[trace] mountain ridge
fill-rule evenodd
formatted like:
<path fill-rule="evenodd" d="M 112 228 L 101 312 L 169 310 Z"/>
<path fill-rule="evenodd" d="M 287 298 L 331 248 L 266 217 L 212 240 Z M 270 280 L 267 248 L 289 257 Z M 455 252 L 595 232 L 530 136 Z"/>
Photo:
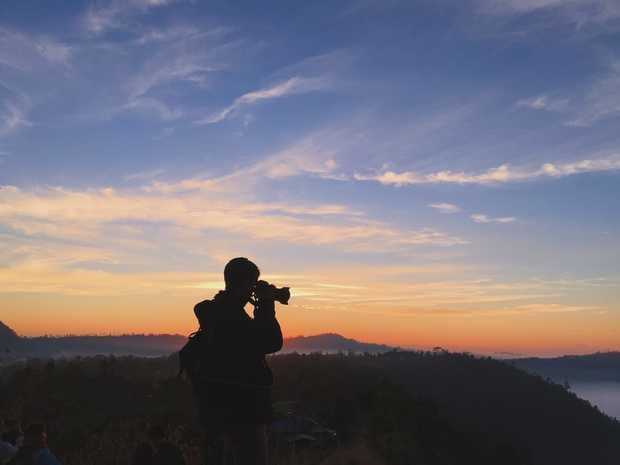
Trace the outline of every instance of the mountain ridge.
<path fill-rule="evenodd" d="M 11 347 L 14 352 L 28 356 L 68 356 L 106 354 L 154 356 L 165 355 L 178 351 L 187 341 L 187 337 L 179 334 L 135 334 L 113 335 L 76 335 L 21 337 L 7 325 L 0 321 L 0 347 L 4 346 Z M 324 333 L 316 335 L 288 337 L 284 339 L 283 353 L 298 352 L 325 352 L 384 353 L 398 348 L 387 345 L 360 341 L 335 333 Z"/>
<path fill-rule="evenodd" d="M 512 359 L 506 359 L 507 362 L 527 372 L 549 378 L 556 382 L 597 381 L 607 381 L 620 382 L 620 352 L 615 350 L 610 352 L 600 352 L 584 355 L 568 355 L 552 358 L 540 358 L 536 357 Z"/>

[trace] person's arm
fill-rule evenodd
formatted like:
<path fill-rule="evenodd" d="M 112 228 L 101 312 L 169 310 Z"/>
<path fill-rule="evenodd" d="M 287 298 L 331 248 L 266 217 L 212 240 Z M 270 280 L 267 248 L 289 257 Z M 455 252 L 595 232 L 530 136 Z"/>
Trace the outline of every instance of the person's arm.
<path fill-rule="evenodd" d="M 260 300 L 254 311 L 254 326 L 255 332 L 254 337 L 255 343 L 259 350 L 265 354 L 274 353 L 282 349 L 283 343 L 283 338 L 280 326 L 275 315 L 275 302 L 272 300 Z"/>

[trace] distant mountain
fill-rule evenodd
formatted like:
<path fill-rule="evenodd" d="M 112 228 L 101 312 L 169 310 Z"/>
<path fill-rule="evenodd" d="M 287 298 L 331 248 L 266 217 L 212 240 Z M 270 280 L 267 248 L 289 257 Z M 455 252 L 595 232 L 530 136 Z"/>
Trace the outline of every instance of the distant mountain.
<path fill-rule="evenodd" d="M 13 358 L 34 357 L 85 356 L 102 354 L 148 356 L 158 356 L 167 355 L 179 350 L 187 340 L 186 336 L 172 334 L 138 335 L 75 335 L 54 337 L 48 336 L 20 338 L 11 328 L 0 322 L 0 350 L 5 352 Z M 305 353 L 312 352 L 335 353 L 340 352 L 367 353 L 382 353 L 395 349 L 387 345 L 362 342 L 333 333 L 309 336 L 302 336 L 285 339 L 283 352 L 287 353 L 294 352 Z"/>
<path fill-rule="evenodd" d="M 187 339 L 185 336 L 164 334 L 148 335 L 139 335 L 77 336 L 49 337 L 39 337 L 25 338 L 22 345 L 22 350 L 29 356 L 45 357 L 50 356 L 85 356 L 102 354 L 148 356 L 158 356 L 167 355 L 180 349 Z"/>
<path fill-rule="evenodd" d="M 15 331 L 1 321 L 0 322 L 0 351 L 5 352 L 5 351 L 14 349 L 16 345 L 20 342 L 20 338 Z"/>
<path fill-rule="evenodd" d="M 578 382 L 592 382 L 611 381 L 620 382 L 620 352 L 606 352 L 587 355 L 573 356 L 564 356 L 556 358 L 525 358 L 508 360 L 511 364 L 528 372 L 548 378 L 561 383 L 567 380 L 569 383 Z"/>
<path fill-rule="evenodd" d="M 283 352 L 324 352 L 331 353 L 335 352 L 378 353 L 388 352 L 395 349 L 396 347 L 380 344 L 361 342 L 354 339 L 350 339 L 338 334 L 332 333 L 328 333 L 311 336 L 300 336 L 285 339 Z"/>

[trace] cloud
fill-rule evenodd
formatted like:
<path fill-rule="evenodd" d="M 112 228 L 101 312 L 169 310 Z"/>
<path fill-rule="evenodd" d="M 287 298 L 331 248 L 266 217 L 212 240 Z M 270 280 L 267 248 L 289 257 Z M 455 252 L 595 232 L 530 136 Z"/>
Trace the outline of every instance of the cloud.
<path fill-rule="evenodd" d="M 157 43 L 167 43 L 181 39 L 187 39 L 193 36 L 204 34 L 204 32 L 199 29 L 192 26 L 176 26 L 165 29 L 153 29 L 142 32 L 136 40 L 137 44 L 146 45 Z M 218 33 L 224 31 L 218 29 Z M 213 30 L 208 33 L 214 34 Z"/>
<path fill-rule="evenodd" d="M 329 85 L 329 80 L 318 78 L 304 78 L 296 76 L 268 87 L 247 93 L 235 99 L 232 104 L 217 113 L 195 121 L 194 124 L 201 125 L 214 124 L 222 121 L 233 115 L 243 107 L 253 105 L 259 102 L 269 100 L 281 98 L 293 95 L 319 91 L 326 89 Z"/>
<path fill-rule="evenodd" d="M 373 313 L 377 315 L 441 317 L 458 316 L 498 317 L 586 311 L 598 308 L 571 303 L 567 298 L 588 285 L 578 280 L 549 280 L 501 281 L 478 276 L 475 268 L 461 264 L 439 263 L 428 265 L 384 265 L 374 262 L 370 264 L 305 266 L 303 272 L 277 264 L 266 278 L 279 284 L 292 286 L 294 298 L 290 308 L 327 312 Z M 196 296 L 202 292 L 221 288 L 221 267 L 231 255 L 225 253 L 224 261 L 199 272 L 180 270 L 165 271 L 144 265 L 150 256 L 170 244 L 152 244 L 152 250 L 128 246 L 123 249 L 96 238 L 90 245 L 39 237 L 0 234 L 0 259 L 4 265 L 0 270 L 0 291 L 78 296 Z M 0 193 L 1 200 L 3 190 L 15 194 L 24 193 L 16 188 L 4 188 Z M 183 247 L 196 259 L 192 245 L 184 242 Z M 134 262 L 126 254 L 126 250 L 133 250 L 138 261 Z M 136 270 L 135 263 L 141 263 L 143 271 Z M 134 234 L 139 238 L 145 235 L 139 231 Z M 121 265 L 132 264 L 128 269 Z"/>
<path fill-rule="evenodd" d="M 517 218 L 513 217 L 490 217 L 485 214 L 476 213 L 478 214 L 471 214 L 470 217 L 474 222 L 479 223 L 497 223 L 502 224 L 515 222 Z M 436 209 L 442 213 L 449 214 L 460 212 L 462 209 L 455 205 L 447 203 L 440 203 L 436 204 L 430 204 L 429 207 Z"/>
<path fill-rule="evenodd" d="M 582 105 L 578 113 L 567 125 L 580 127 L 588 127 L 601 120 L 620 116 L 620 61 L 614 61 L 609 66 L 609 71 L 602 77 L 594 81 L 585 94 Z"/>
<path fill-rule="evenodd" d="M 556 112 L 562 111 L 566 109 L 569 103 L 569 99 L 555 99 L 551 98 L 546 95 L 540 95 L 538 96 L 519 100 L 516 102 L 516 106 L 522 108 L 527 108 L 535 110 L 542 110 Z"/>
<path fill-rule="evenodd" d="M 462 279 L 462 273 L 472 276 L 477 270 L 462 265 L 438 264 L 423 266 L 403 266 L 359 263 L 354 266 L 344 264 L 325 267 L 305 267 L 303 273 L 286 268 L 271 268 L 272 273 L 265 276 L 268 280 L 291 286 L 294 297 L 290 308 L 402 316 L 424 315 L 429 316 L 469 315 L 490 316 L 586 311 L 591 308 L 562 302 L 567 295 L 582 285 L 577 281 L 573 285 L 531 280 L 521 281 L 503 281 L 481 278 Z M 118 248 L 108 250 L 99 243 L 95 246 L 58 244 L 52 247 L 49 243 L 21 238 L 0 237 L 0 256 L 6 265 L 0 268 L 0 291 L 73 295 L 125 296 L 130 295 L 166 296 L 195 295 L 197 291 L 221 289 L 221 262 L 215 273 L 213 268 L 199 272 L 187 271 L 162 271 L 150 269 L 146 271 L 111 270 L 102 265 L 122 263 L 126 258 Z M 141 250 L 142 259 L 149 254 Z M 88 266 L 94 262 L 98 267 Z"/>
<path fill-rule="evenodd" d="M 210 54 L 214 49 L 201 49 L 188 51 L 187 47 L 192 45 L 182 42 L 163 49 L 144 64 L 142 70 L 129 79 L 125 85 L 130 101 L 137 99 L 144 96 L 157 87 L 170 82 L 205 83 L 207 74 L 218 69 L 218 66 L 211 63 Z"/>
<path fill-rule="evenodd" d="M 86 31 L 95 35 L 103 34 L 109 30 L 116 29 L 123 29 L 127 27 L 127 18 L 133 14 L 147 11 L 152 8 L 165 6 L 175 2 L 177 0 L 111 0 L 105 5 L 99 3 L 87 9 L 81 19 L 82 24 Z"/>
<path fill-rule="evenodd" d="M 432 208 L 436 209 L 442 213 L 444 213 L 448 214 L 460 212 L 462 210 L 457 206 L 452 204 L 446 203 L 437 203 L 435 204 L 429 204 L 428 206 Z"/>
<path fill-rule="evenodd" d="M 423 175 L 421 175 L 413 171 L 396 172 L 390 171 L 385 171 L 381 173 L 367 175 L 358 173 L 354 174 L 354 179 L 362 181 L 376 181 L 386 185 L 393 185 L 398 187 L 407 185 L 416 184 L 454 183 L 459 184 L 488 184 L 508 182 L 518 180 L 527 179 L 529 174 L 512 170 L 508 165 L 501 165 L 500 167 L 492 168 L 479 174 L 471 174 L 463 172 L 455 172 L 447 170 Z"/>
<path fill-rule="evenodd" d="M 603 23 L 620 18 L 620 4 L 615 0 L 477 0 L 478 9 L 480 13 L 491 15 L 521 15 L 539 13 L 555 13 L 556 17 L 569 24 L 573 24 L 577 27 L 590 23 Z"/>
<path fill-rule="evenodd" d="M 73 48 L 67 45 L 47 38 L 38 39 L 37 48 L 39 53 L 50 63 L 68 66 L 73 52 Z"/>
<path fill-rule="evenodd" d="M 390 170 L 372 174 L 365 174 L 355 173 L 353 179 L 360 181 L 375 181 L 385 185 L 392 185 L 397 187 L 420 184 L 469 184 L 488 185 L 527 181 L 550 177 L 555 178 L 584 173 L 593 173 L 620 170 L 620 155 L 609 158 L 595 159 L 587 159 L 570 163 L 545 163 L 537 169 L 515 168 L 505 164 L 487 170 L 480 173 L 470 173 L 445 170 L 427 174 L 422 174 L 412 171 L 395 172 Z"/>
<path fill-rule="evenodd" d="M 0 283 L 3 289 L 10 289 L 15 293 L 36 293 L 55 294 L 75 296 L 102 296 L 171 295 L 192 294 L 192 288 L 184 285 L 188 282 L 203 280 L 210 275 L 214 282 L 221 274 L 210 273 L 172 272 L 127 272 L 123 273 L 89 269 L 85 267 L 63 267 L 53 264 L 34 262 L 32 263 L 22 263 L 6 268 L 0 269 Z"/>
<path fill-rule="evenodd" d="M 9 135 L 25 127 L 34 126 L 28 116 L 34 104 L 33 99 L 30 95 L 20 90 L 25 78 L 48 74 L 71 65 L 71 60 L 74 48 L 47 37 L 30 35 L 0 27 L 0 72 L 5 66 L 10 72 L 6 74 L 6 80 L 0 80 L 0 137 Z"/>
<path fill-rule="evenodd" d="M 73 52 L 73 48 L 65 44 L 46 37 L 37 37 L 14 31 L 0 27 L 0 64 L 21 71 L 29 71 L 44 66 L 68 66 Z"/>
<path fill-rule="evenodd" d="M 172 182 L 157 181 L 142 187 L 146 192 L 177 193 L 201 190 L 215 192 L 238 191 L 240 186 L 250 186 L 259 181 L 272 179 L 273 180 L 303 175 L 334 180 L 345 180 L 336 173 L 338 163 L 335 158 L 338 151 L 336 147 L 343 149 L 343 138 L 343 132 L 328 129 L 315 132 L 279 151 L 246 167 L 218 176 L 203 177 L 199 176 Z"/>
<path fill-rule="evenodd" d="M 473 214 L 469 216 L 474 222 L 479 223 L 497 223 L 502 224 L 515 222 L 517 218 L 513 217 L 489 217 L 484 214 Z"/>
<path fill-rule="evenodd" d="M 165 121 L 172 121 L 186 117 L 188 113 L 195 115 L 198 110 L 190 102 L 181 107 L 175 96 L 191 92 L 195 94 L 207 85 L 210 73 L 226 69 L 244 44 L 241 40 L 222 41 L 216 28 L 199 31 L 189 27 L 164 29 L 158 32 L 163 39 L 150 41 L 148 50 L 143 50 L 147 42 L 131 40 L 123 42 L 121 46 L 111 42 L 102 59 L 104 82 L 100 86 L 108 91 L 103 95 L 95 94 L 99 101 L 94 102 L 90 107 L 96 109 L 94 113 L 82 115 L 83 118 L 108 119 L 124 112 L 136 112 Z M 124 72 L 123 79 L 119 81 L 117 71 Z M 109 72 L 113 77 L 114 86 L 110 87 Z"/>
<path fill-rule="evenodd" d="M 173 108 L 158 99 L 151 97 L 140 97 L 132 100 L 123 106 L 123 110 L 136 111 L 148 115 L 156 114 L 162 121 L 169 121 L 179 119 L 184 115 L 184 111 L 179 108 Z"/>
<path fill-rule="evenodd" d="M 53 249 L 42 249 L 14 241 L 10 246 L 20 248 L 20 259 L 12 261 L 0 269 L 0 293 L 8 288 L 13 292 L 46 293 L 76 295 L 189 295 L 203 289 L 216 290 L 223 286 L 221 271 L 213 272 L 169 271 L 117 272 L 86 268 L 85 264 L 90 261 L 115 262 L 119 257 L 100 250 L 85 247 L 77 248 L 59 247 L 54 255 L 47 254 Z M 350 301 L 362 301 L 400 289 L 405 294 L 409 285 L 389 285 L 385 277 L 393 278 L 390 268 L 375 264 L 371 267 L 360 265 L 354 268 L 315 269 L 309 274 L 275 269 L 273 273 L 264 275 L 266 279 L 291 286 L 294 298 L 291 304 L 295 306 L 320 304 L 323 310 Z M 493 285 L 482 291 L 469 283 L 443 281 L 429 285 L 422 284 L 415 287 L 432 302 L 447 299 L 451 301 L 467 291 L 479 295 L 494 292 Z M 445 273 L 445 266 L 442 271 L 426 270 L 431 273 Z M 3 251 L 0 245 L 0 256 L 4 256 Z"/>
<path fill-rule="evenodd" d="M 333 308 L 370 309 L 374 307 L 381 313 L 397 312 L 402 315 L 415 315 L 419 314 L 436 315 L 479 315 L 524 314 L 530 312 L 542 312 L 546 309 L 558 312 L 567 306 L 557 302 L 567 295 L 567 289 L 529 280 L 521 281 L 501 281 L 489 279 L 464 279 L 456 274 L 454 279 L 431 280 L 418 279 L 414 276 L 404 277 L 385 273 L 385 267 L 379 265 L 374 275 L 368 275 L 362 266 L 359 274 L 355 271 L 348 273 L 332 271 L 333 278 L 328 280 L 323 277 L 314 277 L 303 284 L 307 294 L 306 301 L 321 304 L 321 308 Z M 337 283 L 339 287 L 325 288 L 315 283 L 325 281 Z M 357 285 L 360 289 L 346 289 L 347 284 Z M 355 280 L 348 281 L 345 276 L 355 276 Z M 554 303 L 545 303 L 554 298 Z"/>
<path fill-rule="evenodd" d="M 515 307 L 512 311 L 517 314 L 530 313 L 568 313 L 598 310 L 602 307 L 595 306 L 571 305 L 556 303 L 535 303 L 531 304 L 523 305 Z"/>
<path fill-rule="evenodd" d="M 94 243 L 102 237 L 113 233 L 115 225 L 126 223 L 156 224 L 161 229 L 193 231 L 199 235 L 214 231 L 261 241 L 320 246 L 337 246 L 342 249 L 370 252 L 384 250 L 401 250 L 420 245 L 452 246 L 467 243 L 462 239 L 430 228 L 404 229 L 371 219 L 360 212 L 341 205 L 328 204 L 302 205 L 271 202 L 245 202 L 202 190 L 174 196 L 166 193 L 108 189 L 88 190 L 70 190 L 58 187 L 26 191 L 13 187 L 0 188 L 0 222 L 4 227 L 32 237 L 50 237 L 65 240 L 71 239 Z"/>
<path fill-rule="evenodd" d="M 164 173 L 164 169 L 152 169 L 154 170 L 143 171 L 126 175 L 124 179 L 127 181 L 143 180 L 156 178 Z"/>
<path fill-rule="evenodd" d="M 138 32 L 138 37 L 133 41 L 137 44 L 144 46 L 157 46 L 161 44 L 171 43 L 178 41 L 203 38 L 208 38 L 221 37 L 226 35 L 235 29 L 223 26 L 212 26 L 201 23 L 200 27 L 196 27 L 192 25 L 185 24 L 181 25 L 175 25 L 165 28 L 148 28 Z"/>
<path fill-rule="evenodd" d="M 13 133 L 23 127 L 30 127 L 34 124 L 27 119 L 28 109 L 27 105 L 7 101 L 4 104 L 2 109 L 0 106 L 0 137 Z"/>
<path fill-rule="evenodd" d="M 225 42 L 213 40 L 213 34 L 210 30 L 197 33 L 190 32 L 176 36 L 174 40 L 161 44 L 157 44 L 153 52 L 148 54 L 148 58 L 139 62 L 134 71 L 121 86 L 127 103 L 121 109 L 144 109 L 155 110 L 157 115 L 166 120 L 176 119 L 184 115 L 184 110 L 173 107 L 165 101 L 163 93 L 159 92 L 161 87 L 172 84 L 186 84 L 191 86 L 203 87 L 207 85 L 209 74 L 227 68 L 228 63 L 240 48 L 249 46 L 242 41 L 236 40 Z M 166 30 L 161 33 L 166 35 Z"/>

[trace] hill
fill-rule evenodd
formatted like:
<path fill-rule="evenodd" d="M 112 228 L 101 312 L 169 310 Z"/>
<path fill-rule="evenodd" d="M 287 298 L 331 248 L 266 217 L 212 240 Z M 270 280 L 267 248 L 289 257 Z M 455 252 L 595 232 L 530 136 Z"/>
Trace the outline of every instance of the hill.
<path fill-rule="evenodd" d="M 0 322 L 0 354 L 9 354 L 16 349 L 20 342 L 20 338 L 15 331 L 1 321 Z"/>
<path fill-rule="evenodd" d="M 554 358 L 529 358 L 515 359 L 508 361 L 513 365 L 531 373 L 546 377 L 558 382 L 568 381 L 569 383 L 578 382 L 600 382 L 607 381 L 620 382 L 620 352 L 606 352 L 587 355 L 572 356 L 565 356 Z"/>
<path fill-rule="evenodd" d="M 297 463 L 343 463 L 336 459 L 355 449 L 369 451 L 380 465 L 446 465 L 454 463 L 484 465 L 580 465 L 584 464 L 615 465 L 620 454 L 620 425 L 562 387 L 503 362 L 461 354 L 397 351 L 374 355 L 314 354 L 288 354 L 270 358 L 275 380 L 273 398 L 277 405 L 294 405 L 296 414 L 311 418 L 336 431 L 339 439 L 337 444 L 300 443 L 293 457 L 290 450 L 273 462 L 282 465 Z M 148 424 L 163 422 L 186 454 L 189 464 L 197 464 L 196 451 L 199 436 L 190 386 L 175 376 L 177 367 L 176 357 L 143 359 L 132 357 L 96 357 L 77 360 L 33 361 L 6 367 L 0 377 L 0 415 L 21 417 L 24 421 L 43 418 L 49 426 L 50 444 L 66 463 L 81 464 L 127 463 L 136 442 Z M 370 463 L 366 456 L 347 459 L 347 463 Z M 274 447 L 286 447 L 290 438 L 276 443 Z M 302 453 L 313 454 L 314 460 L 302 460 Z M 99 451 L 96 458 L 88 453 L 94 446 Z"/>
<path fill-rule="evenodd" d="M 4 347 L 10 347 L 14 356 L 29 357 L 41 357 L 111 355 L 160 356 L 168 355 L 179 350 L 187 340 L 186 336 L 175 334 L 140 334 L 118 335 L 81 335 L 24 337 L 20 338 L 17 333 L 0 321 L 0 349 Z M 296 352 L 303 353 L 318 352 L 333 353 L 337 352 L 372 353 L 380 353 L 395 349 L 386 345 L 362 342 L 333 333 L 308 336 L 302 336 L 285 339 L 283 352 Z"/>
<path fill-rule="evenodd" d="M 300 336 L 285 339 L 283 352 L 290 352 L 308 353 L 315 352 L 334 353 L 339 352 L 368 353 L 381 353 L 396 349 L 387 345 L 371 343 L 361 342 L 354 339 L 350 339 L 335 333 L 327 333 L 311 336 Z"/>

